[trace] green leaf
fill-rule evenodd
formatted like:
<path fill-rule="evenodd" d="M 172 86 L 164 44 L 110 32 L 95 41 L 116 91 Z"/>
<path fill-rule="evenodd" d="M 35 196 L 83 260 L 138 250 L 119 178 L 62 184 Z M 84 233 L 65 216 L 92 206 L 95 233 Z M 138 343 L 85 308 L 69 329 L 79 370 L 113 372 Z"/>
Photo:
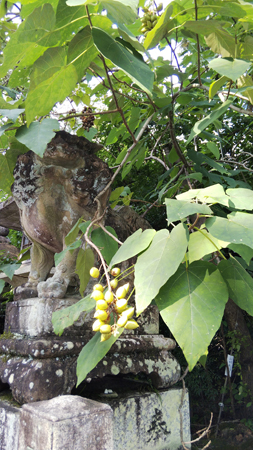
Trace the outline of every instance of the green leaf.
<path fill-rule="evenodd" d="M 24 125 L 18 129 L 15 136 L 18 141 L 25 145 L 34 152 L 41 157 L 42 157 L 47 146 L 48 142 L 50 142 L 55 135 L 55 131 L 59 130 L 59 122 L 55 119 L 51 119 L 47 118 L 40 122 L 35 122 L 31 123 L 29 129 Z"/>
<path fill-rule="evenodd" d="M 239 212 L 235 212 L 228 215 L 227 219 L 220 217 L 213 217 L 206 220 L 205 225 L 212 235 L 217 238 L 221 240 L 225 240 L 234 243 L 239 244 L 243 244 L 253 249 L 253 215 L 251 214 Z"/>
<path fill-rule="evenodd" d="M 6 155 L 0 154 L 0 188 L 5 192 L 10 195 L 12 195 L 11 189 L 11 185 L 12 185 L 14 181 L 13 172 L 19 155 L 28 151 L 28 148 L 19 143 L 15 138 L 11 138 L 10 144 L 10 149 L 6 151 Z"/>
<path fill-rule="evenodd" d="M 204 229 L 203 230 L 194 232 L 190 234 L 189 240 L 188 255 L 190 265 L 194 261 L 199 260 L 205 256 L 217 251 L 228 246 L 228 242 L 221 241 L 215 238 L 209 233 Z"/>
<path fill-rule="evenodd" d="M 79 225 L 83 223 L 83 217 L 82 217 L 78 219 L 78 220 L 66 236 L 65 239 L 65 244 L 68 246 L 72 244 L 76 239 L 80 231 L 80 229 Z"/>
<path fill-rule="evenodd" d="M 223 278 L 227 284 L 229 293 L 229 297 L 241 308 L 247 312 L 248 314 L 253 315 L 253 280 L 252 278 L 236 259 L 231 256 L 229 260 L 225 260 L 221 261 L 218 267 L 220 271 Z"/>
<path fill-rule="evenodd" d="M 154 75 L 147 64 L 138 59 L 131 53 L 125 48 L 113 39 L 110 35 L 106 33 L 102 30 L 98 28 L 92 27 L 92 33 L 95 44 L 100 52 L 107 58 L 111 60 L 114 64 L 124 71 L 131 79 L 135 83 L 139 86 L 145 91 L 151 95 L 153 84 L 154 79 Z"/>
<path fill-rule="evenodd" d="M 161 289 L 156 298 L 156 302 L 163 319 L 183 351 L 191 371 L 200 358 L 207 350 L 208 346 L 219 327 L 221 322 L 225 306 L 228 299 L 228 293 L 226 285 L 223 280 L 218 269 L 211 263 L 201 261 L 190 264 L 187 268 L 181 265 L 176 272 Z"/>
<path fill-rule="evenodd" d="M 55 334 L 59 334 L 61 336 L 65 329 L 70 326 L 76 321 L 78 320 L 81 313 L 90 311 L 94 308 L 96 303 L 94 299 L 92 299 L 89 295 L 72 305 L 66 308 L 55 311 L 52 315 L 52 322 Z"/>
<path fill-rule="evenodd" d="M 101 3 L 102 7 L 107 10 L 110 15 L 113 16 L 118 23 L 130 23 L 135 22 L 137 14 L 138 0 L 123 0 L 125 1 L 117 0 L 119 1 L 111 0 L 102 0 Z M 68 6 L 76 6 L 78 5 L 94 3 L 94 0 L 69 0 L 66 2 Z"/>
<path fill-rule="evenodd" d="M 18 63 L 20 68 L 21 67 L 32 65 L 36 59 L 44 53 L 48 46 L 56 46 L 60 36 L 60 34 L 55 34 L 50 43 L 50 32 L 53 31 L 55 23 L 55 14 L 52 6 L 48 3 L 36 9 L 28 16 L 26 20 L 21 23 L 18 29 L 11 37 L 4 50 L 4 63 L 1 67 L 0 72 L 0 77 L 5 76 L 6 72 L 14 67 Z"/>
<path fill-rule="evenodd" d="M 186 201 L 183 201 L 171 199 L 165 199 L 166 210 L 167 212 L 167 217 L 168 223 L 169 223 L 180 220 L 190 215 L 197 213 L 204 214 L 208 214 L 208 215 L 212 214 L 212 210 L 206 205 L 204 205 L 196 203 L 190 203 Z"/>
<path fill-rule="evenodd" d="M 94 254 L 91 248 L 86 248 L 88 249 L 84 250 L 81 248 L 78 253 L 76 264 L 76 266 L 75 273 L 78 274 L 80 281 L 80 286 L 79 290 L 81 294 L 82 296 L 83 294 L 85 289 L 90 279 L 90 270 L 94 265 Z"/>
<path fill-rule="evenodd" d="M 217 80 L 213 82 L 210 86 L 209 91 L 209 98 L 212 99 L 224 84 L 228 81 L 229 81 L 229 78 L 225 76 L 222 76 Z"/>
<path fill-rule="evenodd" d="M 87 229 L 91 222 L 92 221 L 85 221 L 86 222 L 82 222 L 80 225 L 79 223 L 79 229 L 85 234 Z"/>
<path fill-rule="evenodd" d="M 0 294 L 1 294 L 3 290 L 5 285 L 5 281 L 0 279 Z"/>
<path fill-rule="evenodd" d="M 84 380 L 89 373 L 99 362 L 107 353 L 118 338 L 123 332 L 125 328 L 119 328 L 118 333 L 116 337 L 112 335 L 109 339 L 103 342 L 100 342 L 101 337 L 101 333 L 97 332 L 87 344 L 83 348 L 78 357 L 77 362 L 77 369 L 76 371 L 78 379 L 77 382 L 77 386 Z"/>
<path fill-rule="evenodd" d="M 228 206 L 229 198 L 225 193 L 224 189 L 223 188 L 220 184 L 215 184 L 217 185 L 213 185 L 206 188 L 198 189 L 193 189 L 181 194 L 180 194 L 175 197 L 179 200 L 190 200 L 196 199 L 204 203 L 208 203 L 211 204 L 215 203 L 219 203 L 223 205 Z"/>
<path fill-rule="evenodd" d="M 92 241 L 100 250 L 103 256 L 107 263 L 108 264 L 110 264 L 110 262 L 117 251 L 118 249 L 118 243 L 101 228 L 100 227 L 92 231 L 91 237 Z M 117 238 L 117 235 L 115 231 L 112 227 L 106 225 L 106 229 Z"/>
<path fill-rule="evenodd" d="M 13 120 L 15 122 L 19 116 L 19 115 L 25 111 L 25 109 L 0 109 L 0 115 L 2 115 L 4 117 L 8 117 L 8 119 Z"/>
<path fill-rule="evenodd" d="M 66 96 L 70 94 L 75 87 L 77 80 L 77 73 L 75 68 L 72 64 L 67 66 L 63 67 L 58 71 L 53 74 L 53 76 L 42 82 L 34 89 L 29 91 L 26 101 L 26 108 L 27 124 L 29 125 L 36 116 L 43 116 L 47 114 L 51 109 L 55 103 L 65 100 Z"/>
<path fill-rule="evenodd" d="M 166 282 L 176 271 L 183 259 L 187 248 L 189 236 L 188 231 L 181 222 L 169 234 L 169 230 L 163 229 L 157 232 L 149 248 L 138 257 L 135 267 L 136 308 L 138 315 L 145 310 L 158 293 L 160 289 Z"/>
<path fill-rule="evenodd" d="M 95 59 L 98 54 L 98 51 L 94 44 L 91 32 L 90 26 L 87 26 L 74 36 L 74 37 L 69 44 L 68 51 L 68 58 L 67 62 L 68 64 L 72 63 L 75 67 L 77 72 L 78 78 L 79 82 L 84 76 L 85 72 L 89 66 L 91 62 Z"/>
<path fill-rule="evenodd" d="M 243 258 L 247 265 L 249 265 L 251 260 L 253 257 L 253 249 L 243 244 L 229 244 L 228 247 L 230 249 L 234 252 L 238 254 Z"/>
<path fill-rule="evenodd" d="M 46 80 L 51 78 L 56 72 L 60 71 L 62 67 L 66 65 L 67 59 L 67 55 L 66 48 L 62 47 L 53 47 L 55 48 L 50 48 L 45 51 L 43 55 L 38 58 L 33 65 L 30 77 L 31 78 L 30 85 L 30 90 L 34 89 L 41 83 Z"/>
<path fill-rule="evenodd" d="M 6 276 L 12 280 L 14 273 L 21 265 L 22 264 L 16 264 L 10 263 L 12 264 L 5 264 L 0 266 L 0 271 L 4 272 Z"/>
<path fill-rule="evenodd" d="M 213 60 L 208 64 L 210 68 L 236 82 L 238 78 L 242 75 L 251 67 L 251 63 L 243 60 L 228 58 L 217 58 Z"/>
<path fill-rule="evenodd" d="M 234 189 L 228 189 L 227 188 L 226 193 L 229 197 L 229 206 L 238 209 L 253 210 L 253 191 L 249 189 L 240 188 L 236 188 Z"/>
<path fill-rule="evenodd" d="M 84 27 L 89 24 L 85 5 L 83 3 L 79 6 L 73 7 L 70 8 L 66 3 L 66 0 L 59 0 L 56 15 L 56 23 L 55 27 L 60 30 L 61 36 L 61 44 L 72 38 L 78 31 Z M 101 15 L 99 18 L 102 19 Z"/>
<path fill-rule="evenodd" d="M 110 196 L 109 201 L 113 201 L 118 200 L 120 196 L 124 190 L 125 189 L 124 186 L 120 186 L 122 187 L 119 187 L 112 191 Z"/>
<path fill-rule="evenodd" d="M 194 127 L 192 129 L 189 137 L 186 143 L 187 146 L 190 143 L 194 137 L 198 135 L 206 128 L 222 115 L 229 107 L 233 101 L 234 100 L 226 100 L 225 102 L 220 105 L 220 106 L 205 117 L 199 121 L 195 123 Z"/>
<path fill-rule="evenodd" d="M 159 19 L 156 25 L 147 35 L 144 42 L 144 46 L 146 49 L 150 49 L 156 46 L 163 38 L 167 36 L 168 32 L 173 28 L 175 23 L 173 19 L 171 19 L 170 20 L 173 9 L 173 5 L 168 5 L 163 13 Z"/>
<path fill-rule="evenodd" d="M 114 265 L 127 260 L 135 256 L 145 250 L 149 245 L 153 238 L 156 233 L 156 231 L 152 229 L 149 229 L 142 232 L 142 229 L 139 229 L 129 237 L 126 240 L 111 260 L 109 268 L 112 268 Z"/>
<path fill-rule="evenodd" d="M 223 57 L 235 57 L 236 55 L 236 51 L 235 38 L 229 34 L 226 30 L 222 29 L 215 29 L 212 33 L 205 37 L 206 44 L 210 47 L 213 52 L 219 54 Z"/>
<path fill-rule="evenodd" d="M 220 157 L 220 151 L 216 144 L 213 142 L 207 142 L 206 147 L 207 145 L 208 150 L 211 151 L 216 158 L 217 159 L 221 158 Z"/>

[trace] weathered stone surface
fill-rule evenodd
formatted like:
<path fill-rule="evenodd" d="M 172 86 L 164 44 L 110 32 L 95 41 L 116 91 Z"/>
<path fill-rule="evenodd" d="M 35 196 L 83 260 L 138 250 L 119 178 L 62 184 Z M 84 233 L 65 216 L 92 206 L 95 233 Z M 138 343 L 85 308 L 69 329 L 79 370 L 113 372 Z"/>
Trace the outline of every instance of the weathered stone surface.
<path fill-rule="evenodd" d="M 178 450 L 183 448 L 181 443 L 180 432 L 180 415 L 179 411 L 182 397 L 182 389 L 170 389 L 165 391 L 160 391 L 159 394 L 153 393 L 141 394 L 119 399 L 107 400 L 107 403 L 113 408 L 113 422 L 114 450 Z M 186 391 L 181 409 L 182 417 L 182 421 L 183 439 L 185 443 L 191 441 L 190 430 L 190 422 L 188 393 Z M 189 443 L 186 448 L 190 448 Z"/>
<path fill-rule="evenodd" d="M 19 450 L 18 445 L 19 430 L 20 414 L 20 409 L 16 407 L 10 405 L 6 402 L 0 401 L 0 450 Z"/>
<path fill-rule="evenodd" d="M 13 229 L 18 231 L 22 231 L 20 220 L 19 210 L 16 203 L 13 198 L 14 197 L 10 197 L 10 198 L 0 204 L 0 225 L 4 227 Z"/>
<path fill-rule="evenodd" d="M 62 396 L 51 400 L 23 406 L 22 408 L 20 421 L 21 423 L 19 441 L 19 450 L 91 450 L 113 450 L 112 415 L 112 410 L 108 405 L 100 403 L 87 399 L 76 396 Z"/>

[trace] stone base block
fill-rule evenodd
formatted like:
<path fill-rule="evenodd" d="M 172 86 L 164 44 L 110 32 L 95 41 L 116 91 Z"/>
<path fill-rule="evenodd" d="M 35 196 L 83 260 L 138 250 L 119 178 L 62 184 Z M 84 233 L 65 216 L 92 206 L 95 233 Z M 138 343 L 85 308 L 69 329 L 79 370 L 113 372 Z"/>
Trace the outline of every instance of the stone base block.
<path fill-rule="evenodd" d="M 1 450 L 139 450 L 183 450 L 180 434 L 182 425 L 182 433 L 184 441 L 190 450 L 190 427 L 188 393 L 186 391 L 182 402 L 182 389 L 170 389 L 154 393 L 138 394 L 107 400 L 105 404 L 77 396 L 62 396 L 46 401 L 23 405 L 21 409 L 11 407 L 3 402 L 0 403 L 0 436 Z"/>
<path fill-rule="evenodd" d="M 22 407 L 20 420 L 21 424 L 20 429 L 18 450 L 85 450 L 113 450 L 112 411 L 110 406 L 87 399 L 76 396 L 62 396 L 47 401 L 39 402 L 32 404 L 27 404 Z"/>
<path fill-rule="evenodd" d="M 20 408 L 12 406 L 7 403 L 0 401 L 0 450 L 18 450 L 18 441 L 20 425 Z"/>

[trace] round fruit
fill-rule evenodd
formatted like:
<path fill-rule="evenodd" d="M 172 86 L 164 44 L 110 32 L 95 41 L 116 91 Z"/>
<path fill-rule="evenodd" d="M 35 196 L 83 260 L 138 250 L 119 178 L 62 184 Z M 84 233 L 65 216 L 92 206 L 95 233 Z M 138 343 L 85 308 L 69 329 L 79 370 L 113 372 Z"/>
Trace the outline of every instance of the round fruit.
<path fill-rule="evenodd" d="M 131 319 L 129 320 L 128 320 L 125 326 L 125 329 L 132 330 L 137 328 L 138 327 L 139 327 L 138 323 L 135 320 Z"/>
<path fill-rule="evenodd" d="M 110 273 L 111 273 L 111 275 L 115 277 L 119 275 L 121 271 L 120 272 L 120 268 L 116 268 L 118 267 L 114 268 L 113 268 Z"/>
<path fill-rule="evenodd" d="M 122 316 L 118 319 L 117 324 L 119 327 L 124 327 L 126 324 L 128 320 L 128 317 L 123 315 L 122 313 Z"/>
<path fill-rule="evenodd" d="M 104 321 L 107 319 L 108 315 L 106 311 L 104 310 L 97 310 L 94 315 L 94 318 Z"/>
<path fill-rule="evenodd" d="M 95 299 L 96 301 L 104 299 L 104 294 L 99 290 L 94 290 L 91 295 L 91 297 Z"/>
<path fill-rule="evenodd" d="M 123 298 L 118 300 L 117 299 L 116 304 L 117 312 L 121 313 L 121 312 L 125 310 L 127 306 L 127 300 Z"/>
<path fill-rule="evenodd" d="M 111 291 L 107 291 L 105 294 L 104 299 L 108 302 L 106 303 L 110 303 L 114 300 L 114 296 L 112 292 Z"/>
<path fill-rule="evenodd" d="M 100 327 L 100 332 L 104 334 L 106 334 L 111 333 L 112 329 L 111 330 L 111 325 L 105 324 Z"/>
<path fill-rule="evenodd" d="M 125 318 L 126 316 L 128 320 L 129 319 L 134 315 L 134 307 L 130 307 L 126 309 L 122 312 L 122 316 L 123 314 Z"/>
<path fill-rule="evenodd" d="M 99 270 L 95 267 L 93 267 L 90 269 L 90 273 L 91 277 L 96 278 L 98 278 L 100 274 Z"/>
<path fill-rule="evenodd" d="M 99 331 L 101 326 L 106 324 L 102 321 L 98 319 L 93 323 L 92 329 L 96 332 Z"/>
<path fill-rule="evenodd" d="M 96 284 L 93 286 L 93 290 L 98 290 L 102 292 L 104 291 L 104 287 L 100 284 Z"/>
<path fill-rule="evenodd" d="M 118 280 L 116 279 L 114 279 L 110 281 L 110 284 L 113 289 L 116 289 L 118 285 Z"/>
<path fill-rule="evenodd" d="M 109 339 L 111 337 L 112 333 L 108 333 L 106 334 L 101 334 L 101 342 L 105 341 Z"/>
<path fill-rule="evenodd" d="M 98 300 L 96 304 L 96 310 L 106 310 L 108 307 L 108 303 L 104 300 L 100 299 L 102 300 Z"/>

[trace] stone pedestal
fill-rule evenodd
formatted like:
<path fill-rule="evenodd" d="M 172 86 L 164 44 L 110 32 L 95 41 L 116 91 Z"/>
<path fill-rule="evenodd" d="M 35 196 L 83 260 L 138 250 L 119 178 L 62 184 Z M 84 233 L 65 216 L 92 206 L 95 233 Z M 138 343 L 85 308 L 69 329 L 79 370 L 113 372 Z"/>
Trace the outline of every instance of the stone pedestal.
<path fill-rule="evenodd" d="M 78 301 L 78 298 L 55 299 L 35 299 L 20 300 L 9 303 L 6 311 L 5 334 L 0 341 L 0 380 L 10 386 L 14 399 L 20 404 L 45 400 L 61 395 L 70 394 L 76 383 L 76 361 L 81 350 L 92 336 L 93 311 L 87 314 L 82 314 L 74 324 L 66 329 L 60 338 L 53 333 L 52 321 L 52 312 L 71 305 Z M 165 388 L 178 380 L 180 376 L 180 366 L 170 352 L 175 346 L 175 341 L 158 335 L 158 310 L 152 306 L 138 321 L 140 325 L 139 335 L 131 331 L 117 340 L 108 353 L 88 375 L 86 381 L 103 378 L 109 375 L 128 374 L 144 374 L 148 376 L 156 388 Z"/>

